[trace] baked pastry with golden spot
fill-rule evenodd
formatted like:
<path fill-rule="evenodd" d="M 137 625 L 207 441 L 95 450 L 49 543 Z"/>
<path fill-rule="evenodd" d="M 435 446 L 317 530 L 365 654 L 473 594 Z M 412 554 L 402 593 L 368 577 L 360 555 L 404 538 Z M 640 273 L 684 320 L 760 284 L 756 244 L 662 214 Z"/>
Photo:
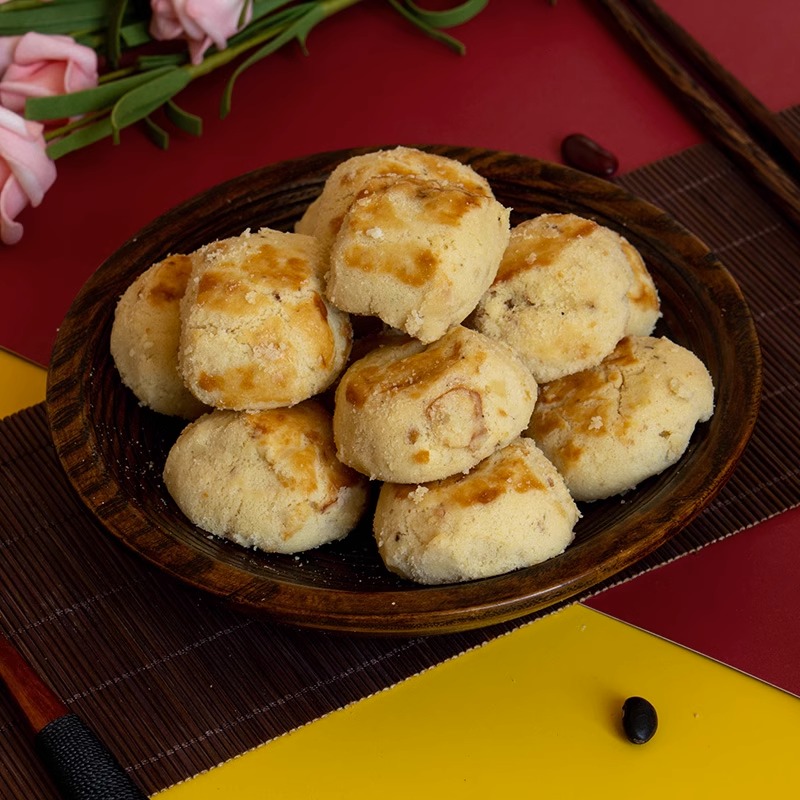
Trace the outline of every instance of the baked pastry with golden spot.
<path fill-rule="evenodd" d="M 427 347 L 416 340 L 377 348 L 350 366 L 337 386 L 333 424 L 338 456 L 345 463 L 373 478 L 401 483 L 422 483 L 465 471 L 519 435 L 526 428 L 536 400 L 537 386 L 531 375 L 511 349 L 461 325 Z"/>
<path fill-rule="evenodd" d="M 206 531 L 245 546 L 277 553 L 296 553 L 342 538 L 354 527 L 365 509 L 367 480 L 336 459 L 329 414 L 313 399 L 290 408 L 253 412 L 213 411 L 187 426 L 168 453 L 163 476 L 169 493 L 191 522 Z"/>
<path fill-rule="evenodd" d="M 593 501 L 626 491 L 677 462 L 685 452 L 696 425 L 712 417 L 714 405 L 714 388 L 708 370 L 693 353 L 665 338 L 625 337 L 605 360 L 596 367 L 557 380 L 540 387 L 540 396 L 527 431 L 564 477 L 573 497 L 579 501 Z"/>
<path fill-rule="evenodd" d="M 128 386 L 142 404 L 160 413 L 193 419 L 209 409 L 185 387 L 178 369 L 178 353 L 180 334 L 180 302 L 185 292 L 192 266 L 190 256 L 174 254 L 153 265 L 138 277 L 121 296 L 116 307 L 110 338 L 110 351 L 123 383 Z"/>
<path fill-rule="evenodd" d="M 320 196 L 310 206 L 294 230 L 318 237 L 326 258 L 330 258 L 327 295 L 336 306 L 351 313 L 377 317 L 389 325 L 429 343 L 466 317 L 493 278 L 509 236 L 509 211 L 497 202 L 487 181 L 467 165 L 453 159 L 405 147 L 354 156 L 338 166 L 329 177 Z"/>
<path fill-rule="evenodd" d="M 491 189 L 487 181 L 470 167 L 455 160 L 413 148 L 400 146 L 389 150 L 381 150 L 352 157 L 336 167 L 326 181 L 321 194 L 309 207 L 295 227 L 295 232 L 316 236 L 322 244 L 323 252 L 327 255 L 340 229 L 345 216 L 355 199 L 374 178 L 384 178 L 390 182 L 399 178 L 414 178 L 446 185 L 460 186 L 465 192 L 486 197 L 492 197 Z"/>
<path fill-rule="evenodd" d="M 194 267 L 182 305 L 182 327 L 179 364 L 185 382 L 192 392 L 210 406 L 239 410 L 260 410 L 294 405 L 326 389 L 343 370 L 351 346 L 352 329 L 347 315 L 330 305 L 323 295 L 322 267 L 318 243 L 313 237 L 264 229 L 209 244 L 193 254 Z"/>
<path fill-rule="evenodd" d="M 531 440 L 519 438 L 476 465 L 468 474 L 459 474 L 441 481 L 415 486 L 387 483 L 382 486 L 375 513 L 373 528 L 380 555 L 388 569 L 410 580 L 424 584 L 443 584 L 489 577 L 536 564 L 562 553 L 574 539 L 574 527 L 580 515 L 561 476 Z"/>
<path fill-rule="evenodd" d="M 652 334 L 661 315 L 659 295 L 653 279 L 639 251 L 624 238 L 620 236 L 620 244 L 631 268 L 633 279 L 631 287 L 628 292 L 628 298 L 630 305 L 630 314 L 625 334 L 629 336 L 648 336 Z"/>
<path fill-rule="evenodd" d="M 375 179 L 358 195 L 345 216 L 330 255 L 327 296 L 337 307 L 355 314 L 376 316 L 387 324 L 427 343 L 440 338 L 449 329 L 464 320 L 493 281 L 509 236 L 509 212 L 492 197 L 471 192 L 456 184 L 445 184 L 409 177 L 391 180 Z"/>
<path fill-rule="evenodd" d="M 493 284 L 482 298 L 467 324 L 492 337 L 506 342 L 517 350 L 538 382 L 545 382 L 596 365 L 609 353 L 623 336 L 629 322 L 631 303 L 628 296 L 633 279 L 630 265 L 616 234 L 592 221 L 570 214 L 544 214 L 515 226 Z"/>

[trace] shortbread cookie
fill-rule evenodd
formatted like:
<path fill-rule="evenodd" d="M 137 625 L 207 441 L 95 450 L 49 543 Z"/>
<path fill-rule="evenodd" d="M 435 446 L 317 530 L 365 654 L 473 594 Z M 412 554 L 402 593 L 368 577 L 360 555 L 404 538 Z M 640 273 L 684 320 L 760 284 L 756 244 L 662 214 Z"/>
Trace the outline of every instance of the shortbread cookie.
<path fill-rule="evenodd" d="M 562 553 L 574 538 L 574 526 L 580 516 L 561 476 L 530 439 L 517 439 L 483 461 L 467 474 L 460 474 L 441 481 L 415 486 L 386 483 L 381 490 L 374 518 L 374 532 L 381 557 L 389 570 L 413 581 L 425 584 L 450 583 L 489 577 L 539 563 Z"/>
<path fill-rule="evenodd" d="M 329 414 L 314 400 L 289 408 L 250 413 L 216 410 L 186 427 L 170 451 L 164 469 L 164 481 L 176 504 L 196 526 L 244 546 L 279 553 L 296 553 L 342 538 L 355 526 L 366 504 L 366 479 L 339 462 L 335 455 Z"/>
<path fill-rule="evenodd" d="M 340 229 L 345 216 L 355 199 L 373 179 L 378 178 L 393 180 L 410 177 L 442 184 L 459 186 L 470 194 L 492 198 L 492 191 L 487 181 L 470 167 L 452 159 L 413 148 L 400 146 L 390 150 L 381 150 L 352 157 L 336 167 L 326 181 L 321 194 L 309 207 L 295 227 L 296 232 L 316 236 L 321 243 L 324 254 L 328 253 Z"/>
<path fill-rule="evenodd" d="M 348 368 L 337 387 L 334 416 L 334 433 L 339 459 L 372 478 L 401 483 L 422 483 L 465 471 L 519 435 L 526 428 L 536 399 L 537 387 L 531 375 L 511 349 L 476 332 L 459 326 L 436 342 L 426 346 L 417 341 L 377 348 Z"/>
<path fill-rule="evenodd" d="M 515 226 L 493 284 L 480 301 L 468 324 L 489 336 L 506 342 L 516 349 L 538 381 L 544 382 L 596 365 L 609 353 L 623 336 L 629 321 L 631 305 L 629 295 L 634 277 L 618 235 L 590 220 L 569 214 L 545 214 Z"/>
<path fill-rule="evenodd" d="M 509 211 L 497 202 L 487 181 L 470 167 L 453 159 L 405 147 L 356 156 L 337 166 L 326 182 L 322 192 L 295 227 L 298 232 L 314 235 L 320 241 L 325 258 L 329 256 L 328 297 L 337 307 L 354 314 L 376 316 L 389 325 L 426 342 L 433 341 L 467 316 L 493 279 L 509 235 Z"/>
<path fill-rule="evenodd" d="M 630 315 L 624 334 L 631 336 L 648 336 L 652 334 L 661 315 L 659 295 L 653 279 L 639 251 L 624 238 L 620 237 L 621 246 L 631 268 L 633 279 L 631 287 L 628 292 L 628 298 L 630 305 Z"/>
<path fill-rule="evenodd" d="M 322 269 L 318 244 L 313 237 L 264 229 L 207 245 L 194 253 L 194 268 L 182 305 L 180 365 L 184 380 L 194 394 L 211 406 L 239 410 L 259 410 L 290 406 L 323 391 L 338 377 L 346 362 L 353 334 L 348 316 L 331 305 L 323 296 Z"/>
<path fill-rule="evenodd" d="M 448 329 L 464 320 L 493 281 L 509 236 L 509 212 L 491 196 L 470 192 L 458 184 L 444 184 L 410 177 L 391 180 L 375 179 L 359 194 L 347 212 L 332 247 L 326 296 L 339 308 L 356 314 L 377 316 L 387 324 L 427 343 L 441 337 Z"/>
<path fill-rule="evenodd" d="M 192 266 L 190 257 L 185 255 L 171 255 L 148 269 L 131 284 L 121 297 L 116 307 L 110 338 L 110 351 L 123 383 L 128 386 L 141 403 L 160 413 L 193 419 L 209 409 L 187 389 L 178 370 L 178 353 L 180 333 L 180 303 L 185 291 Z"/>
<path fill-rule="evenodd" d="M 563 475 L 574 498 L 580 501 L 597 500 L 626 491 L 675 463 L 684 453 L 697 423 L 707 421 L 713 413 L 714 391 L 709 371 L 693 353 L 665 338 L 628 337 L 597 367 L 556 380 L 541 387 L 539 399 L 527 432 Z"/>

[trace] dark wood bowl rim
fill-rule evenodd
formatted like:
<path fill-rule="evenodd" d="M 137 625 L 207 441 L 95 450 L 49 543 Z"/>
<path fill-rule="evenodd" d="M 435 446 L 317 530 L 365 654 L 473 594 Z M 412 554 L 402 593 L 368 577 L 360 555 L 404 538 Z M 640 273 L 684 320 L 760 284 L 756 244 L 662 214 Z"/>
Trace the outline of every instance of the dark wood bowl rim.
<path fill-rule="evenodd" d="M 58 333 L 48 377 L 47 405 L 54 443 L 61 463 L 80 498 L 105 529 L 139 555 L 181 581 L 219 597 L 239 609 L 285 623 L 321 629 L 384 635 L 417 635 L 463 630 L 515 619 L 576 596 L 634 564 L 673 537 L 710 503 L 730 476 L 752 432 L 757 417 L 761 388 L 761 363 L 756 330 L 747 305 L 733 277 L 703 243 L 663 211 L 611 183 L 561 166 L 514 154 L 445 145 L 417 146 L 470 163 L 490 180 L 500 200 L 517 209 L 517 204 L 582 214 L 615 228 L 648 255 L 679 267 L 693 296 L 685 302 L 688 316 L 714 314 L 713 340 L 719 342 L 716 411 L 692 464 L 678 463 L 669 477 L 669 489 L 641 508 L 633 502 L 622 523 L 543 565 L 492 578 L 455 585 L 375 591 L 333 589 L 244 572 L 174 538 L 136 505 L 120 495 L 105 464 L 98 460 L 97 422 L 92 410 L 92 360 L 107 343 L 97 338 L 94 316 L 107 320 L 117 300 L 104 290 L 110 275 L 135 275 L 173 250 L 162 232 L 178 227 L 195 247 L 205 242 L 203 221 L 224 215 L 229 236 L 253 224 L 251 210 L 267 195 L 288 210 L 275 212 L 276 227 L 288 227 L 338 162 L 375 148 L 339 150 L 271 165 L 213 187 L 158 217 L 105 261 L 80 290 Z"/>

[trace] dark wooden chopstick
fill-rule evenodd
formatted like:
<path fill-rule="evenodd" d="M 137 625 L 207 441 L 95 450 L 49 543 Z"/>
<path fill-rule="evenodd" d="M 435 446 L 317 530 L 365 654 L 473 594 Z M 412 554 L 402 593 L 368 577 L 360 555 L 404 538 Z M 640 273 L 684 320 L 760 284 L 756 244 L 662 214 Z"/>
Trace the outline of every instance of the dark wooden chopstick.
<path fill-rule="evenodd" d="M 649 0 L 597 0 L 598 4 L 605 8 L 625 37 L 645 55 L 650 63 L 668 82 L 707 136 L 724 151 L 745 175 L 758 185 L 789 221 L 800 228 L 800 187 L 780 165 L 777 158 L 783 159 L 785 163 L 798 165 L 792 136 L 770 112 L 667 15 Z M 751 125 L 752 136 L 700 82 L 704 77 L 708 86 L 720 99 L 725 98 L 739 115 Z M 695 77 L 667 48 L 672 47 L 697 69 L 699 74 Z M 642 20 L 630 9 L 629 4 L 641 8 Z M 766 149 L 776 147 L 775 139 L 781 140 L 775 157 Z M 642 21 L 645 17 L 655 26 L 651 31 Z M 660 34 L 664 45 L 658 41 L 654 33 Z"/>
<path fill-rule="evenodd" d="M 723 103 L 738 116 L 743 125 L 757 138 L 784 170 L 791 173 L 795 180 L 800 180 L 800 139 L 770 110 L 671 17 L 652 0 L 628 0 L 628 4 L 636 9 L 636 13 L 655 31 L 667 41 L 684 63 L 697 73 L 706 85 Z"/>
<path fill-rule="evenodd" d="M 30 730 L 39 756 L 65 800 L 146 800 L 146 796 L 122 768 L 113 755 L 80 718 L 73 714 L 44 682 L 5 636 L 0 633 L 0 679 L 16 703 Z"/>
<path fill-rule="evenodd" d="M 32 669 L 8 640 L 5 636 L 0 635 L 0 682 L 5 684 L 10 694 L 15 700 L 31 731 L 35 735 L 49 723 L 69 712 L 62 701 L 34 674 Z"/>

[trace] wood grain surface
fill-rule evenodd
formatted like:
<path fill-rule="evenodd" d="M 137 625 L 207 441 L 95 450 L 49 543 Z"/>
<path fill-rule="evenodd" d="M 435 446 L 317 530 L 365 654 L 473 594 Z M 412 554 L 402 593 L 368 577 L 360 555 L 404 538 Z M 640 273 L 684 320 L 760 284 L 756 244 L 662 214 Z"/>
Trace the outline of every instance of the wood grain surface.
<path fill-rule="evenodd" d="M 513 209 L 512 224 L 546 211 L 569 212 L 589 217 L 621 233 L 640 250 L 658 285 L 664 316 L 657 331 L 696 352 L 712 374 L 716 389 L 716 411 L 711 421 L 699 427 L 680 463 L 621 498 L 583 505 L 574 543 L 559 558 L 502 576 L 456 585 L 422 588 L 388 573 L 380 562 L 370 531 L 370 516 L 344 540 L 295 557 L 258 553 L 210 536 L 189 523 L 170 498 L 160 478 L 165 456 L 184 423 L 149 412 L 122 386 L 109 353 L 109 335 L 117 299 L 138 274 L 169 253 L 188 252 L 212 240 L 265 226 L 287 231 L 321 190 L 325 178 L 338 163 L 367 149 L 331 152 L 270 166 L 242 176 L 195 197 L 151 223 L 109 258 L 81 289 L 59 331 L 48 379 L 47 406 L 53 438 L 62 464 L 85 505 L 110 533 L 138 554 L 180 580 L 227 600 L 234 607 L 289 624 L 322 629 L 392 635 L 429 634 L 468 629 L 517 618 L 571 597 L 631 565 L 675 535 L 711 501 L 729 477 L 748 440 L 757 417 L 761 385 L 760 351 L 751 315 L 735 281 L 709 249 L 664 212 L 609 183 L 568 168 L 507 153 L 439 145 L 423 148 L 467 162 L 490 181 L 499 200 Z"/>

